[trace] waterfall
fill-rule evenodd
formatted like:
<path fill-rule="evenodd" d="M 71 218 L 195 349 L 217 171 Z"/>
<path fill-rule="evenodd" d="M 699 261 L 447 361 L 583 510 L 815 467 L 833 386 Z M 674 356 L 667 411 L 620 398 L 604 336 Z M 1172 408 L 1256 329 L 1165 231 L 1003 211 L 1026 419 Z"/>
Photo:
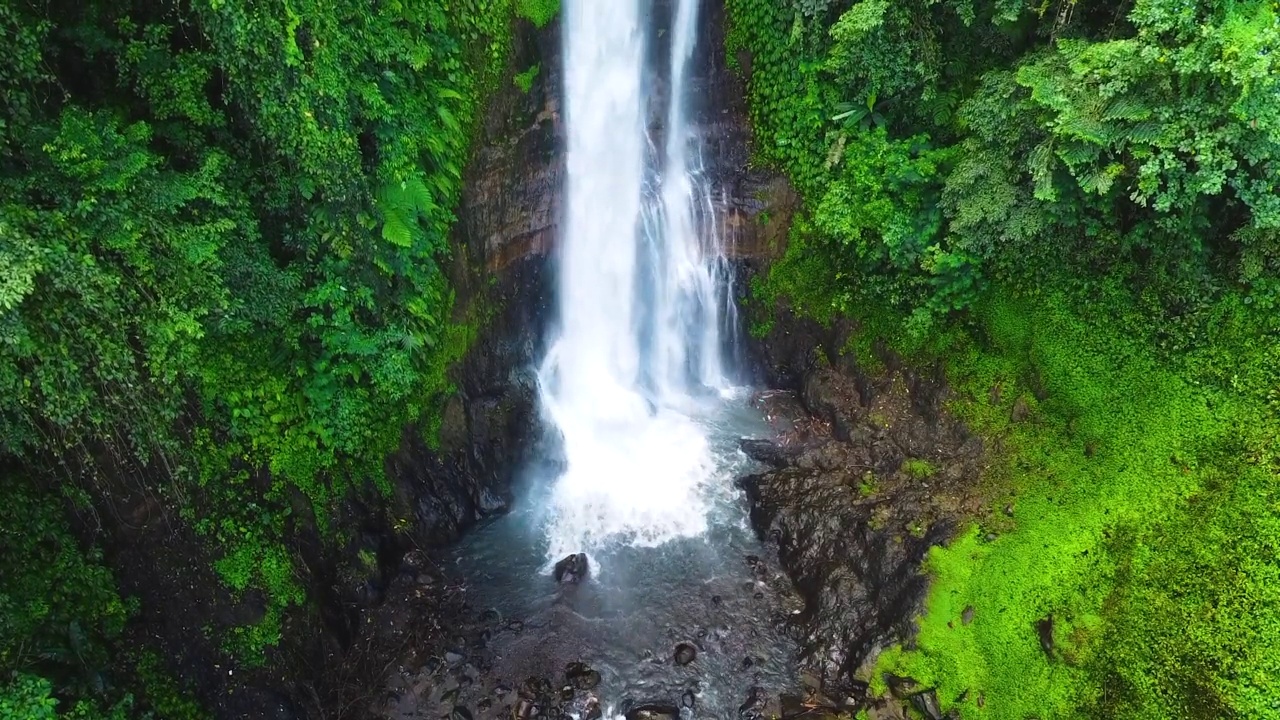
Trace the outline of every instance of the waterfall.
<path fill-rule="evenodd" d="M 566 215 L 558 248 L 559 326 L 539 372 L 542 409 L 563 437 L 565 468 L 550 493 L 549 556 L 596 550 L 615 542 L 653 546 L 675 538 L 700 534 L 706 529 L 706 487 L 716 472 L 706 430 L 695 419 L 698 407 L 728 389 L 722 358 L 722 329 L 727 320 L 723 252 L 712 213 L 709 189 L 701 177 L 701 148 L 689 125 L 686 85 L 697 37 L 698 0 L 672 0 L 672 18 L 661 40 L 671 53 L 665 94 L 652 92 L 646 82 L 645 58 L 650 55 L 649 22 L 641 10 L 652 5 L 643 0 L 565 0 L 562 6 L 565 55 L 565 116 L 568 134 Z M 651 102 L 667 101 L 661 144 L 646 133 Z"/>

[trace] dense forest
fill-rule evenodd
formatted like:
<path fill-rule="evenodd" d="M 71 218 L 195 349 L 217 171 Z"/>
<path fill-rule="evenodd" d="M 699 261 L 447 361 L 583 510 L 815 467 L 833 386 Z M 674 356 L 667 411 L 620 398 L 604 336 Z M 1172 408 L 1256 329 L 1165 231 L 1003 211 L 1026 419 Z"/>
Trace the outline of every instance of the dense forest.
<path fill-rule="evenodd" d="M 752 289 L 754 304 L 787 306 L 823 322 L 849 317 L 860 328 L 848 350 L 870 362 L 880 342 L 916 364 L 941 363 L 952 387 L 951 408 L 989 442 L 988 507 L 959 539 L 929 557 L 933 586 L 916 641 L 878 656 L 873 688 L 889 670 L 928 682 L 961 718 L 1280 718 L 1280 6 L 1271 0 L 728 0 L 728 61 L 747 84 L 755 163 L 787 175 L 803 200 L 783 256 Z M 465 354 L 479 320 L 456 308 L 445 265 L 467 160 L 486 97 L 509 78 L 513 23 L 551 21 L 556 0 L 82 2 L 15 0 L 0 5 L 6 59 L 0 81 L 0 718 L 205 718 L 155 651 L 116 642 L 139 608 L 120 593 L 98 543 L 96 512 L 116 496 L 145 492 L 181 514 L 218 553 L 213 567 L 228 591 L 265 597 L 265 615 L 217 640 L 250 665 L 280 641 L 285 613 L 307 602 L 283 539 L 300 512 L 325 529 L 347 494 L 386 491 L 384 460 L 411 425 L 430 439 L 438 431 L 452 364 Z"/>
<path fill-rule="evenodd" d="M 215 569 L 232 593 L 255 589 L 266 597 L 266 617 L 227 633 L 226 650 L 251 661 L 280 638 L 282 611 L 305 600 L 281 537 L 300 493 L 322 529 L 344 493 L 385 483 L 383 459 L 411 423 L 433 434 L 449 381 L 445 371 L 468 345 L 468 318 L 457 315 L 442 266 L 481 100 L 504 72 L 514 21 L 547 22 L 557 6 L 534 0 L 410 0 L 391 2 L 16 2 L 0 5 L 0 30 L 7 57 L 0 75 L 0 188 L 0 600 L 0 718 L 38 718 L 60 710 L 85 718 L 117 702 L 109 717 L 124 717 L 134 701 L 123 692 L 136 676 L 148 705 L 167 718 L 200 716 L 180 699 L 153 654 L 122 659 L 107 651 L 137 608 L 120 597 L 94 543 L 95 511 L 113 497 L 140 491 L 181 512 L 219 553 Z"/>
<path fill-rule="evenodd" d="M 861 323 L 855 354 L 880 339 L 919 363 L 942 361 L 954 390 L 952 406 L 997 449 L 987 480 L 991 508 L 963 538 L 929 558 L 935 581 L 914 648 L 882 654 L 877 665 L 938 686 L 941 703 L 968 718 L 1280 718 L 1280 213 L 1280 15 L 1274 2 L 1155 0 L 1121 2 L 990 0 L 730 1 L 730 60 L 748 80 L 757 160 L 788 173 L 805 202 L 784 258 L 755 290 L 764 302 L 786 297 L 797 310 L 824 320 L 844 315 Z"/>

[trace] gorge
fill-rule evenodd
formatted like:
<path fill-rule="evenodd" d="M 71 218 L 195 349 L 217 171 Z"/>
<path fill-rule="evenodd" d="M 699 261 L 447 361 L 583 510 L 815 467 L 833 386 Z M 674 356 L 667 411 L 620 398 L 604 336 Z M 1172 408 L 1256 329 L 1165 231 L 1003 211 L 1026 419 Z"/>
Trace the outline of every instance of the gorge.
<path fill-rule="evenodd" d="M 0 77 L 0 718 L 99 720 L 503 719 L 1207 720 L 1280 717 L 1280 36 L 1275 2 L 1024 0 L 283 0 L 19 2 L 0 7 L 8 61 Z"/>

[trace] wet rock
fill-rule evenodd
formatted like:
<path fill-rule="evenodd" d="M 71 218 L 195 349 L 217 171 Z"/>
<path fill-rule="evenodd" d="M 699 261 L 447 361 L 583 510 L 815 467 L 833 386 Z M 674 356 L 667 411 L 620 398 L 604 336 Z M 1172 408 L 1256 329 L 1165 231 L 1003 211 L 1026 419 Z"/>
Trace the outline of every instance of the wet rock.
<path fill-rule="evenodd" d="M 566 668 L 566 679 L 573 687 L 583 690 L 588 690 L 593 689 L 599 685 L 601 681 L 601 677 L 600 673 L 581 662 L 572 662 Z"/>
<path fill-rule="evenodd" d="M 746 720 L 754 720 L 761 717 L 768 701 L 768 696 L 766 692 L 763 688 L 757 686 L 750 689 L 747 699 L 739 706 L 738 711 L 739 718 Z"/>
<path fill-rule="evenodd" d="M 961 618 L 962 620 L 962 624 L 967 626 L 972 622 L 975 614 L 975 609 L 972 605 L 968 605 L 963 609 Z"/>
<path fill-rule="evenodd" d="M 584 553 L 576 553 L 567 556 L 555 564 L 554 571 L 555 580 L 560 583 L 577 583 L 586 579 L 589 572 L 589 565 L 587 557 Z"/>
<path fill-rule="evenodd" d="M 463 654 L 457 651 L 451 650 L 445 653 L 445 662 L 450 665 L 456 665 L 460 663 L 465 659 Z"/>
<path fill-rule="evenodd" d="M 681 697 L 681 705 L 686 708 L 692 709 L 695 705 L 696 700 L 695 695 L 692 691 L 686 690 Z"/>
<path fill-rule="evenodd" d="M 519 620 L 513 620 L 506 625 L 508 630 L 518 633 L 523 631 L 524 627 L 524 623 Z"/>
<path fill-rule="evenodd" d="M 894 697 L 901 699 L 905 699 L 921 691 L 919 683 L 913 678 L 901 676 L 890 673 L 886 673 L 884 677 L 887 685 Z"/>
<path fill-rule="evenodd" d="M 673 704 L 662 702 L 654 702 L 637 705 L 625 713 L 626 720 L 680 720 L 680 709 Z"/>
<path fill-rule="evenodd" d="M 930 690 L 909 696 L 913 706 L 928 720 L 943 720 L 944 716 L 940 708 L 939 702 L 935 691 Z"/>
<path fill-rule="evenodd" d="M 830 426 L 830 432 L 814 432 L 789 464 L 739 479 L 751 505 L 751 522 L 759 538 L 777 542 L 779 562 L 804 602 L 805 613 L 795 621 L 799 642 L 831 686 L 829 696 L 842 698 L 855 669 L 879 646 L 906 639 L 913 618 L 922 608 L 929 581 L 921 568 L 931 546 L 945 543 L 955 532 L 965 504 L 975 492 L 982 458 L 982 443 L 943 411 L 941 380 L 884 362 L 890 369 L 875 377 L 863 374 L 838 351 L 847 345 L 833 332 L 813 327 L 812 361 L 799 369 L 804 403 L 815 425 Z M 898 471 L 908 458 L 945 458 L 947 471 L 931 475 L 927 484 Z M 785 336 L 798 322 L 772 332 L 765 342 L 794 342 Z"/>
<path fill-rule="evenodd" d="M 550 695 L 552 689 L 550 681 L 544 678 L 530 677 L 523 682 L 519 689 L 519 696 L 530 699 L 537 699 Z"/>
<path fill-rule="evenodd" d="M 739 448 L 750 458 L 757 461 L 776 468 L 784 467 L 791 463 L 799 454 L 798 448 L 787 447 L 772 440 L 744 438 L 739 441 Z"/>
<path fill-rule="evenodd" d="M 674 661 L 676 665 L 685 666 L 693 662 L 697 656 L 697 648 L 692 643 L 682 642 L 675 647 L 674 656 Z"/>
<path fill-rule="evenodd" d="M 791 720 L 802 718 L 809 720 L 819 720 L 834 719 L 840 717 L 847 717 L 853 706 L 846 708 L 846 714 L 842 715 L 837 708 L 812 701 L 807 702 L 798 695 L 784 695 L 780 697 L 781 715 L 784 720 Z"/>
<path fill-rule="evenodd" d="M 600 720 L 604 714 L 598 700 L 593 697 L 588 700 L 583 715 L 583 720 Z"/>
<path fill-rule="evenodd" d="M 531 699 L 525 698 L 521 698 L 514 707 L 513 715 L 520 720 L 527 720 L 537 715 L 539 711 L 537 707 Z"/>
<path fill-rule="evenodd" d="M 464 706 L 458 705 L 453 707 L 450 713 L 450 720 L 473 720 L 473 714 Z"/>

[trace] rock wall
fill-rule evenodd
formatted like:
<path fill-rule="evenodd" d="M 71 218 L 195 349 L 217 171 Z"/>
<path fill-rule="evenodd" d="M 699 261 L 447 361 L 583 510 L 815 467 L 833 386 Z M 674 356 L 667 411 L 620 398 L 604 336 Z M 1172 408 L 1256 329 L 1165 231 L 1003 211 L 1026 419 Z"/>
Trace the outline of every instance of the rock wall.
<path fill-rule="evenodd" d="M 404 503 L 415 510 L 416 536 L 426 543 L 449 542 L 478 520 L 504 509 L 517 471 L 526 464 L 531 448 L 544 447 L 536 405 L 535 365 L 542 355 L 545 331 L 554 314 L 554 254 L 560 231 L 565 175 L 565 128 L 562 115 L 562 61 L 558 22 L 538 31 L 526 25 L 517 36 L 511 73 L 538 65 L 538 75 L 527 93 L 508 83 L 491 100 L 474 157 L 468 169 L 457 230 L 452 278 L 462 312 L 484 318 L 480 335 L 459 371 L 459 392 L 446 409 L 441 452 L 433 452 L 411 439 L 390 462 Z M 705 171 L 711 181 L 715 214 L 729 254 L 742 265 L 766 263 L 785 249 L 786 225 L 798 201 L 784 179 L 749 168 L 749 126 L 742 82 L 727 66 L 723 48 L 724 4 L 712 1 L 704 4 L 690 93 L 703 101 L 694 105 L 695 131 L 703 138 Z M 649 79 L 658 94 L 664 92 L 664 79 L 659 74 Z M 655 18 L 669 15 L 666 1 L 655 4 Z M 654 137 L 661 135 L 660 119 L 655 119 Z"/>
<path fill-rule="evenodd" d="M 282 644 L 269 652 L 265 666 L 251 669 L 228 657 L 217 641 L 227 630 L 262 622 L 266 604 L 261 595 L 231 596 L 211 568 L 217 551 L 161 499 L 127 489 L 101 503 L 118 522 L 95 520 L 125 594 L 141 598 L 144 616 L 129 629 L 124 644 L 156 649 L 172 674 L 191 687 L 216 718 L 366 718 L 373 688 L 384 685 L 389 661 L 411 667 L 452 641 L 450 631 L 468 623 L 467 610 L 423 551 L 453 541 L 477 523 L 505 511 L 521 467 L 544 447 L 544 431 L 537 412 L 535 370 L 554 311 L 553 257 L 561 216 L 565 168 L 559 30 L 555 22 L 540 30 L 524 22 L 517 29 L 509 76 L 538 64 L 539 71 L 528 93 L 506 80 L 491 97 L 470 164 L 456 226 L 450 278 L 457 295 L 457 320 L 476 328 L 477 335 L 454 376 L 458 390 L 445 409 L 437 447 L 429 447 L 422 428 L 406 428 L 400 449 L 386 460 L 394 491 L 390 499 L 372 490 L 346 500 L 333 532 L 321 533 L 305 498 L 295 497 L 288 531 L 309 603 L 285 613 Z M 704 139 L 706 171 L 714 184 L 713 201 L 725 243 L 742 268 L 761 267 L 784 250 L 787 219 L 798 202 L 783 179 L 749 169 L 749 128 L 741 83 L 724 63 L 722 3 L 710 0 L 704 6 L 693 93 L 706 101 L 697 107 L 697 130 Z M 254 479 L 265 493 L 272 481 L 264 472 Z"/>
<path fill-rule="evenodd" d="M 901 707 L 883 707 L 896 701 L 867 697 L 867 672 L 877 653 L 889 644 L 910 641 L 929 586 L 922 567 L 929 547 L 950 541 L 962 518 L 976 512 L 976 482 L 982 470 L 983 449 L 980 440 L 944 411 L 947 390 L 939 369 L 910 368 L 883 348 L 865 358 L 846 351 L 852 326 L 844 322 L 827 329 L 782 309 L 775 310 L 773 329 L 759 346 L 768 379 L 793 405 L 780 402 L 770 412 L 793 416 L 794 426 L 778 438 L 743 441 L 743 449 L 769 468 L 739 481 L 751 504 L 751 522 L 760 536 L 776 545 L 781 563 L 805 602 L 805 612 L 794 622 L 805 652 L 804 665 L 824 695 L 819 701 L 844 712 L 881 705 L 879 717 L 896 717 Z M 894 687 L 910 687 L 899 701 L 916 703 L 926 717 L 933 717 L 929 688 L 910 686 L 905 680 Z"/>

